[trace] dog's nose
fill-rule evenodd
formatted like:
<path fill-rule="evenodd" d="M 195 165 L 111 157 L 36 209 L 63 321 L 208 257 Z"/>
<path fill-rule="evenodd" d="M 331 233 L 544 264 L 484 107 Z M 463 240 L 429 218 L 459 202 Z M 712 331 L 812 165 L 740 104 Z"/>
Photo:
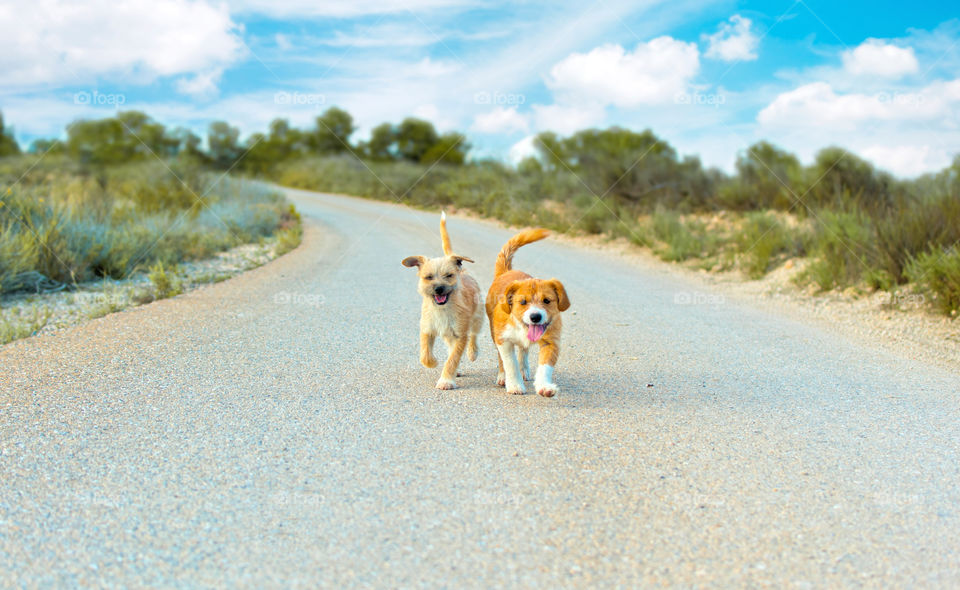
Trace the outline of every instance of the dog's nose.
<path fill-rule="evenodd" d="M 443 294 L 444 288 L 442 285 L 434 286 L 434 290 L 435 294 L 439 295 Z"/>
<path fill-rule="evenodd" d="M 533 323 L 538 323 L 542 320 L 542 316 L 539 312 L 535 312 L 530 315 L 530 321 Z"/>

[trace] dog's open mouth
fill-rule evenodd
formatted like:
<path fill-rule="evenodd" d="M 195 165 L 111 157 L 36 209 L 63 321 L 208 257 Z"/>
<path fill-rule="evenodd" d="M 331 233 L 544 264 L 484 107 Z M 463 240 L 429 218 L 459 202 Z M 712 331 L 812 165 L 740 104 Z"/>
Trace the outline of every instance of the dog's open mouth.
<path fill-rule="evenodd" d="M 436 304 L 440 305 L 444 305 L 447 301 L 449 296 L 448 294 L 444 294 L 440 295 L 436 294 L 433 296 L 436 303 Z"/>
<path fill-rule="evenodd" d="M 527 338 L 532 342 L 537 342 L 543 335 L 545 331 L 549 324 L 530 324 L 526 326 L 528 329 L 527 334 Z"/>

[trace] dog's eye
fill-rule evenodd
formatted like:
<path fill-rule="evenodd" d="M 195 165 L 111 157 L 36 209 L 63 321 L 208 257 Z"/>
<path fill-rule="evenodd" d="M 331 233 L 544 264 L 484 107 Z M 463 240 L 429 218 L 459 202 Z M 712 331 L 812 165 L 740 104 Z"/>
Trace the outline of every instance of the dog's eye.
<path fill-rule="evenodd" d="M 525 298 L 520 300 L 520 305 L 527 305 L 527 301 Z"/>
<path fill-rule="evenodd" d="M 426 281 L 427 280 L 431 280 L 435 277 L 432 274 L 431 275 L 427 275 L 424 277 Z"/>
<path fill-rule="evenodd" d="M 544 298 L 543 300 L 543 304 L 546 305 L 550 303 L 550 299 L 548 298 Z"/>
<path fill-rule="evenodd" d="M 454 275 L 451 273 L 447 274 L 446 273 L 445 278 L 448 279 L 453 278 Z"/>

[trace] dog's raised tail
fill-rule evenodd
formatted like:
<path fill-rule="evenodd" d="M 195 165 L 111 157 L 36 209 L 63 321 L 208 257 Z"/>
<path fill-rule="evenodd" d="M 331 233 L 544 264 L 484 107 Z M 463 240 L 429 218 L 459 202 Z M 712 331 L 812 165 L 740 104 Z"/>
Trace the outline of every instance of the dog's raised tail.
<path fill-rule="evenodd" d="M 440 229 L 442 245 L 444 255 L 449 256 L 453 254 L 453 250 L 451 244 L 449 235 L 446 226 L 446 218 L 445 211 L 441 213 Z"/>
<path fill-rule="evenodd" d="M 512 237 L 503 247 L 497 257 L 495 267 L 495 277 L 500 275 L 512 269 L 512 259 L 517 250 L 521 247 L 528 244 L 545 238 L 550 234 L 549 230 L 542 228 L 525 229 Z"/>

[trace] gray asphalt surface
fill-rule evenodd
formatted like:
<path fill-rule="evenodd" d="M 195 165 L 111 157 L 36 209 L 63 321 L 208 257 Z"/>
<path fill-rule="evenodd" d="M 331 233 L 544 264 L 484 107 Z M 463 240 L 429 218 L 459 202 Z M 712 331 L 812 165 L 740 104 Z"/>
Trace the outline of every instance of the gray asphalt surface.
<path fill-rule="evenodd" d="M 851 343 L 825 331 L 700 291 L 674 275 L 613 255 L 548 240 L 522 248 L 514 265 L 535 275 L 563 279 L 574 305 L 565 315 L 557 397 L 509 396 L 497 387 L 494 347 L 484 339 L 479 362 L 466 364 L 457 391 L 434 391 L 438 372 L 417 365 L 419 303 L 414 272 L 399 265 L 406 255 L 439 253 L 438 215 L 370 201 L 290 191 L 309 226 L 303 246 L 277 261 L 221 284 L 0 349 L 0 586 L 178 586 L 573 587 L 658 585 L 799 587 L 878 586 L 958 587 L 960 577 L 960 376 Z M 511 232 L 453 216 L 449 224 L 455 250 L 478 261 L 470 270 L 486 288 L 497 252 Z"/>

